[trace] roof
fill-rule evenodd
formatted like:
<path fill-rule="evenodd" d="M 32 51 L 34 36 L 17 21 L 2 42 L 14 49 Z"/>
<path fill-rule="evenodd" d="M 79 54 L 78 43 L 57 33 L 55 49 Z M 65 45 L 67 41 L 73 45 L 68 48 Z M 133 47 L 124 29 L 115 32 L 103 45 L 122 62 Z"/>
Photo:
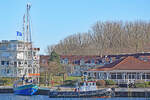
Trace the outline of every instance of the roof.
<path fill-rule="evenodd" d="M 88 71 L 105 71 L 120 70 L 150 70 L 150 62 L 145 62 L 138 59 L 132 56 L 127 56 L 129 57 L 123 58 L 121 59 L 109 64 L 107 64 L 103 66 L 96 69 L 91 69 Z"/>

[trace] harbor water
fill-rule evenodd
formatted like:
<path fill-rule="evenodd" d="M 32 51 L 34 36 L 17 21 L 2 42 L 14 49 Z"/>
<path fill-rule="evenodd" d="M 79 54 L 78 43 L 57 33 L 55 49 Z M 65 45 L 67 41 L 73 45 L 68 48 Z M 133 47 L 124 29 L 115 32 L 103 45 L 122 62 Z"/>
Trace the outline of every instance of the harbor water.
<path fill-rule="evenodd" d="M 48 96 L 40 95 L 26 96 L 17 95 L 11 94 L 0 94 L 0 100 L 150 100 L 150 98 L 118 98 L 120 97 L 116 98 L 49 98 Z"/>

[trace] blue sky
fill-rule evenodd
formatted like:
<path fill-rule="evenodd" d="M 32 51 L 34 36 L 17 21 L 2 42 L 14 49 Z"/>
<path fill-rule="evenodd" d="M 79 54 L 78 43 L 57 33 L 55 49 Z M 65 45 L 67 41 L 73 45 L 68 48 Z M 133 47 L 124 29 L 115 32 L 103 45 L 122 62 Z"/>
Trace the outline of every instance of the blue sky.
<path fill-rule="evenodd" d="M 87 32 L 96 21 L 128 21 L 143 20 L 150 21 L 150 0 L 1 0 L 0 3 L 0 40 L 12 40 L 16 39 L 16 32 L 17 30 L 21 30 L 22 24 L 22 19 L 24 12 L 25 14 L 26 6 L 27 2 L 30 2 L 32 5 L 30 15 L 31 13 L 32 25 L 32 38 L 36 47 L 40 47 L 41 49 L 41 54 L 44 54 L 47 46 L 50 45 L 56 44 L 61 40 L 70 35 L 79 32 Z"/>

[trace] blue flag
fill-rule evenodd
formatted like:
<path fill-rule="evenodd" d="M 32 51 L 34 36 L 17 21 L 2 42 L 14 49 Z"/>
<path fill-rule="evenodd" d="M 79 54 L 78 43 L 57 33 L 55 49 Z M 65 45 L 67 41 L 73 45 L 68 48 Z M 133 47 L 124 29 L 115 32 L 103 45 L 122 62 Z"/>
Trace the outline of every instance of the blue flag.
<path fill-rule="evenodd" d="M 17 32 L 17 36 L 22 36 L 22 33 L 18 31 Z"/>

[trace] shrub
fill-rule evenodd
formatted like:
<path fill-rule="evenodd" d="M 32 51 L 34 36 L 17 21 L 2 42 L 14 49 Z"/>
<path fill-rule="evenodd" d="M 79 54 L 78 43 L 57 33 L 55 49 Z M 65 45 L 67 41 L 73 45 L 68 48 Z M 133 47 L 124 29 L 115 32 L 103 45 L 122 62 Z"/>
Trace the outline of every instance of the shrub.
<path fill-rule="evenodd" d="M 144 81 L 142 80 L 136 80 L 135 83 L 144 83 Z"/>
<path fill-rule="evenodd" d="M 105 80 L 107 86 L 108 85 L 115 85 L 117 83 L 115 81 L 111 80 Z"/>
<path fill-rule="evenodd" d="M 97 86 L 103 86 L 103 88 L 106 84 L 107 83 L 103 80 L 98 80 L 96 83 Z"/>
<path fill-rule="evenodd" d="M 145 83 L 135 83 L 136 88 L 144 88 L 145 87 Z"/>
<path fill-rule="evenodd" d="M 150 87 L 150 82 L 148 81 L 149 82 L 145 82 L 145 87 Z"/>
<path fill-rule="evenodd" d="M 6 78 L 2 77 L 4 78 L 0 78 L 0 85 L 5 85 L 12 84 L 14 80 L 13 78 Z"/>
<path fill-rule="evenodd" d="M 65 80 L 63 86 L 67 86 L 72 87 L 76 86 L 76 82 L 77 84 L 78 80 Z"/>

